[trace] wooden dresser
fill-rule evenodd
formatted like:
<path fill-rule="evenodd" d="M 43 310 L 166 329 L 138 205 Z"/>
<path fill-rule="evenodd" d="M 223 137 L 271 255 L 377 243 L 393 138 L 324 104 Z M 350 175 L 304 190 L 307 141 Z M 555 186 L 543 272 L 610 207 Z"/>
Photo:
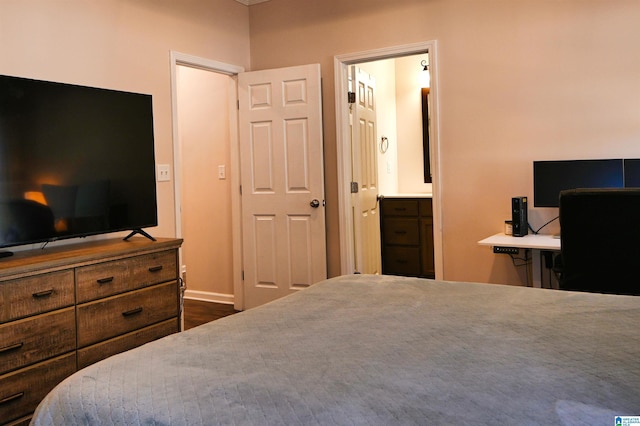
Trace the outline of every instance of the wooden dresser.
<path fill-rule="evenodd" d="M 435 278 L 433 234 L 432 198 L 381 198 L 381 234 L 382 268 L 383 274 Z"/>
<path fill-rule="evenodd" d="M 178 249 L 183 241 L 176 239 L 159 239 L 155 243 L 143 238 L 134 238 L 129 241 L 114 239 L 62 246 L 17 253 L 12 257 L 0 259 L 0 424 L 27 424 L 35 407 L 56 384 L 77 370 L 109 356 L 132 348 L 180 330 L 180 293 L 178 261 Z"/>

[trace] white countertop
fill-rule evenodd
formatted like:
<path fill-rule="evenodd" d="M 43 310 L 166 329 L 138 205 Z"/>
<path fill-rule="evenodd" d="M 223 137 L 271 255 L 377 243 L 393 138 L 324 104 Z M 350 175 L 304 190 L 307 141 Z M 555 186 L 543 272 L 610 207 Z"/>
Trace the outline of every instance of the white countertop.
<path fill-rule="evenodd" d="M 394 193 L 392 194 L 380 194 L 381 197 L 388 198 L 432 198 L 433 194 L 431 193 Z"/>
<path fill-rule="evenodd" d="M 561 246 L 561 240 L 553 235 L 545 234 L 529 234 L 522 237 L 515 237 L 511 235 L 506 235 L 503 233 L 499 233 L 484 239 L 478 242 L 479 245 L 490 246 L 496 246 L 513 247 L 546 250 L 560 250 Z"/>

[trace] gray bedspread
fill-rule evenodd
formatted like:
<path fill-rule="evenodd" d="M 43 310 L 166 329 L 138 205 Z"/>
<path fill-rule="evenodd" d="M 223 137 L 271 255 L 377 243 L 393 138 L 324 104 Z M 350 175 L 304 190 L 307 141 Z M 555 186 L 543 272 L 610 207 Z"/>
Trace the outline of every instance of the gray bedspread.
<path fill-rule="evenodd" d="M 613 425 L 615 415 L 640 415 L 640 297 L 592 294 L 496 285 L 436 281 L 398 277 L 355 275 L 327 280 L 284 299 L 153 342 L 90 366 L 64 381 L 41 403 L 34 418 L 34 425 L 109 425 L 113 424 L 170 425 L 395 425 Z"/>

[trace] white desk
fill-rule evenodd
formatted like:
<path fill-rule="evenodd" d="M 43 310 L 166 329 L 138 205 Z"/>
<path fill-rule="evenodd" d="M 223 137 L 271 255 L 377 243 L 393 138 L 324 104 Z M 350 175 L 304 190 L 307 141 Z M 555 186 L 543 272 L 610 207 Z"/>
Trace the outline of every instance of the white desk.
<path fill-rule="evenodd" d="M 531 234 L 521 237 L 516 237 L 499 233 L 484 239 L 478 242 L 479 245 L 495 247 L 513 247 L 521 249 L 532 249 L 532 264 L 539 267 L 532 267 L 532 283 L 534 287 L 541 287 L 542 280 L 541 273 L 542 266 L 540 252 L 543 251 L 560 251 L 561 245 L 561 240 L 553 235 L 537 234 Z"/>

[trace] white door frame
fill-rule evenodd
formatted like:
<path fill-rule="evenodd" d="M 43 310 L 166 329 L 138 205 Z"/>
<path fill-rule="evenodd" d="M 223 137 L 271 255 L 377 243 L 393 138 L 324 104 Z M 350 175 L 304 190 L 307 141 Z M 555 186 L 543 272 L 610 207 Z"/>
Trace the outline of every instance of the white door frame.
<path fill-rule="evenodd" d="M 352 219 L 350 184 L 352 167 L 348 107 L 346 96 L 348 90 L 347 69 L 350 65 L 429 52 L 429 66 L 431 75 L 430 102 L 430 141 L 432 160 L 433 193 L 434 245 L 435 275 L 437 279 L 443 279 L 443 271 L 444 267 L 443 254 L 440 151 L 440 141 L 438 127 L 438 70 L 437 51 L 437 41 L 429 41 L 334 56 L 337 164 L 338 196 L 341 261 L 341 274 L 351 274 L 355 270 L 354 247 L 354 232 Z"/>
<path fill-rule="evenodd" d="M 233 269 L 234 307 L 241 311 L 244 306 L 244 295 L 242 283 L 242 255 L 241 222 L 240 177 L 237 98 L 237 74 L 245 71 L 243 67 L 216 61 L 178 52 L 170 51 L 171 71 L 172 123 L 172 130 L 175 214 L 176 238 L 183 238 L 181 206 L 183 201 L 181 191 L 182 163 L 181 146 L 179 142 L 179 136 L 177 102 L 177 66 L 186 66 L 227 75 L 234 77 L 230 83 L 232 91 L 236 96 L 229 99 L 229 115 L 231 170 L 230 177 L 232 190 L 231 194 Z M 180 267 L 182 276 L 182 254 L 180 250 Z"/>

